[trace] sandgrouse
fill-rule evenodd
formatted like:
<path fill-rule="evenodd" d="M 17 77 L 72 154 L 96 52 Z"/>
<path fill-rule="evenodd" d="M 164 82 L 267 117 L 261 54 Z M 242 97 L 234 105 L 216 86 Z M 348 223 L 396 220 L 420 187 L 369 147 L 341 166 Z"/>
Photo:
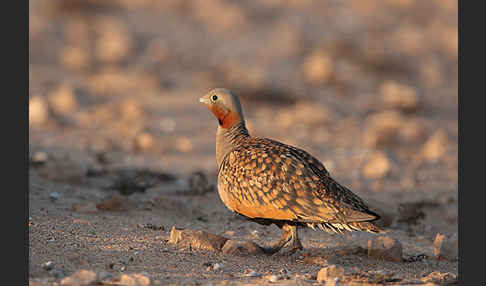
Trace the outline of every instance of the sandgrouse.
<path fill-rule="evenodd" d="M 275 224 L 282 229 L 282 237 L 273 247 L 263 248 L 266 253 L 274 254 L 288 244 L 290 253 L 303 248 L 296 231 L 298 226 L 316 228 L 333 233 L 340 233 L 346 231 L 382 232 L 372 221 L 379 219 L 379 215 L 371 211 L 363 201 L 351 191 L 334 180 L 321 162 L 305 151 L 270 139 L 251 136 L 246 128 L 241 105 L 237 96 L 227 89 L 219 88 L 211 91 L 198 100 L 205 104 L 218 120 L 219 124 L 216 137 L 216 158 L 218 166 L 218 193 L 226 207 L 252 221 L 265 225 Z"/>

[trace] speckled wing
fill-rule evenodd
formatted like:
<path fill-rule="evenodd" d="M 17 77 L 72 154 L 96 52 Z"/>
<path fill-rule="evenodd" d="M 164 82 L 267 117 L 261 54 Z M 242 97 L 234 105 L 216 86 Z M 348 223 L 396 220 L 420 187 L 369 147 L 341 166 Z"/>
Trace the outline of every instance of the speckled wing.
<path fill-rule="evenodd" d="M 218 176 L 218 192 L 225 205 L 235 212 L 250 218 L 259 218 L 277 220 L 287 220 L 305 223 L 311 227 L 317 226 L 332 227 L 347 229 L 346 225 L 353 225 L 353 222 L 363 222 L 375 220 L 379 217 L 369 210 L 362 200 L 346 188 L 342 186 L 332 179 L 322 163 L 303 150 L 270 139 L 253 137 L 245 141 L 226 156 L 221 165 Z"/>

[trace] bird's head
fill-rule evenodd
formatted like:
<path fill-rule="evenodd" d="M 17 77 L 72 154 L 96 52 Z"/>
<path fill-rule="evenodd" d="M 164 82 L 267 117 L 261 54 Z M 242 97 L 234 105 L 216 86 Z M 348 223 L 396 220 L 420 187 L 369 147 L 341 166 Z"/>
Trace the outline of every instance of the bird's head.
<path fill-rule="evenodd" d="M 237 96 L 227 89 L 222 88 L 218 88 L 212 90 L 198 100 L 205 104 L 208 108 L 215 116 L 218 120 L 219 124 L 222 128 L 230 128 L 236 124 L 240 122 L 244 122 L 242 110 L 240 102 Z"/>

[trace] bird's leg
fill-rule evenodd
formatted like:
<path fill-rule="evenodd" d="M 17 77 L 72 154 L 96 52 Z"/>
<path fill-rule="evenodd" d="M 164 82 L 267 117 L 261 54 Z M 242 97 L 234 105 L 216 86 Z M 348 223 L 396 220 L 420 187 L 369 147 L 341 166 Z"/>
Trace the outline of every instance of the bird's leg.
<path fill-rule="evenodd" d="M 303 250 L 303 247 L 298 237 L 298 230 L 296 225 L 290 226 L 291 225 L 287 225 L 289 229 L 290 235 L 290 242 L 289 249 L 287 252 L 289 255 L 294 253 L 298 250 Z"/>
<path fill-rule="evenodd" d="M 291 226 L 285 223 L 282 227 L 282 233 L 281 237 L 278 242 L 274 245 L 270 247 L 262 247 L 262 251 L 263 250 L 265 254 L 273 254 L 277 252 L 283 247 L 292 239 L 292 235 Z"/>
<path fill-rule="evenodd" d="M 282 227 L 282 235 L 280 239 L 274 246 L 267 248 L 262 248 L 266 254 L 273 254 L 281 250 L 284 246 L 290 242 L 289 249 L 286 253 L 290 255 L 294 253 L 298 250 L 303 250 L 303 247 L 298 237 L 297 226 L 295 225 L 284 224 Z"/>

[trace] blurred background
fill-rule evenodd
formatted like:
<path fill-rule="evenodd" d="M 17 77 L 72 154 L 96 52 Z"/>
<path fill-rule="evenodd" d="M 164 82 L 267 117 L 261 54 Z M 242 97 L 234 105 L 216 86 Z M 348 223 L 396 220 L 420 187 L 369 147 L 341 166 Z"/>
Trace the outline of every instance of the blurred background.
<path fill-rule="evenodd" d="M 177 174 L 203 171 L 214 178 L 217 171 L 215 156 L 215 137 L 217 121 L 197 99 L 213 88 L 226 86 L 240 96 L 250 132 L 255 136 L 268 137 L 305 149 L 323 161 L 334 177 L 352 189 L 374 192 L 387 191 L 399 198 L 404 196 L 443 197 L 457 199 L 458 89 L 458 31 L 457 0 L 368 0 L 338 1 L 282 0 L 238 1 L 168 0 L 162 1 L 140 0 L 30 0 L 29 5 L 29 113 L 31 162 L 54 160 L 62 167 L 39 174 L 55 180 L 96 166 L 120 166 L 141 167 Z"/>

